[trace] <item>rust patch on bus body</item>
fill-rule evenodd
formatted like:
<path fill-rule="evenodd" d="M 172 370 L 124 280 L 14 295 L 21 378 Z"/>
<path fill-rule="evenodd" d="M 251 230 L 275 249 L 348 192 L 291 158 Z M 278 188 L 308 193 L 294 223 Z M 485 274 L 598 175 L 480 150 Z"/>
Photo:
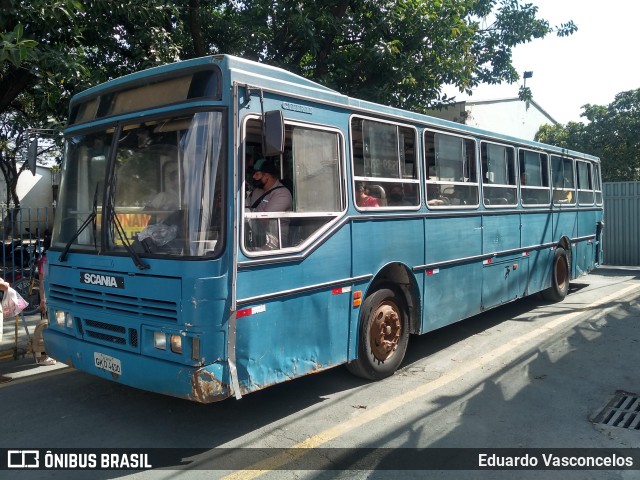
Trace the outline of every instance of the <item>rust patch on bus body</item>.
<path fill-rule="evenodd" d="M 210 372 L 201 369 L 194 372 L 193 371 L 191 383 L 191 399 L 201 403 L 209 403 L 222 400 L 229 396 L 229 386 L 219 380 Z"/>

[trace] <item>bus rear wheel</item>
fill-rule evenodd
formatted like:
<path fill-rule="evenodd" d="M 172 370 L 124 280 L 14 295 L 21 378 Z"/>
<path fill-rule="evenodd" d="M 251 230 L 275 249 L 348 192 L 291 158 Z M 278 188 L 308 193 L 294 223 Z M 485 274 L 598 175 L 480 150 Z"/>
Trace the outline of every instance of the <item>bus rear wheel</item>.
<path fill-rule="evenodd" d="M 408 311 L 403 297 L 391 288 L 380 288 L 366 298 L 361 310 L 359 326 L 359 334 L 358 355 L 357 359 L 347 364 L 347 369 L 353 374 L 371 380 L 379 380 L 391 376 L 396 371 L 403 359 L 406 351 L 408 340 Z"/>
<path fill-rule="evenodd" d="M 570 280 L 568 256 L 564 248 L 558 247 L 555 251 L 552 272 L 552 286 L 541 293 L 544 298 L 549 301 L 556 302 L 562 301 L 568 294 Z"/>

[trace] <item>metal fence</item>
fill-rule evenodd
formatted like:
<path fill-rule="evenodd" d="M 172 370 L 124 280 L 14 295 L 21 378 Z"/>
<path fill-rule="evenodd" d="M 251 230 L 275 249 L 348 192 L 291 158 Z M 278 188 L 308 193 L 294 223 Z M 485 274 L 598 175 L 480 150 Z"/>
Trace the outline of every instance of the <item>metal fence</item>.
<path fill-rule="evenodd" d="M 2 270 L 1 277 L 12 282 L 24 276 L 31 268 L 36 254 L 42 251 L 45 241 L 49 234 L 53 220 L 53 212 L 51 208 L 44 207 L 38 208 L 15 208 L 0 206 L 0 233 L 3 243 L 0 253 L 0 266 Z"/>
<path fill-rule="evenodd" d="M 640 265 L 640 182 L 613 182 L 604 184 L 605 224 L 603 235 L 604 264 L 617 265 L 636 266 Z"/>

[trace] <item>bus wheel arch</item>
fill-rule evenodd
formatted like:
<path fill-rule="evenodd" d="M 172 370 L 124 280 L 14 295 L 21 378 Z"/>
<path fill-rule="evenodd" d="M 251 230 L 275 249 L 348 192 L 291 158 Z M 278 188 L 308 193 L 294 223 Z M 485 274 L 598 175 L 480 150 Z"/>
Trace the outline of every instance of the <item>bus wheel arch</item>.
<path fill-rule="evenodd" d="M 404 298 L 408 310 L 409 320 L 409 332 L 415 334 L 420 333 L 421 324 L 420 321 L 421 298 L 417 280 L 408 267 L 402 263 L 397 262 L 386 265 L 380 270 L 371 283 L 367 291 L 365 298 L 383 286 L 390 286 L 398 291 Z"/>
<path fill-rule="evenodd" d="M 378 284 L 378 286 L 370 289 L 361 307 L 358 324 L 357 358 L 347 364 L 347 369 L 354 375 L 371 380 L 379 380 L 391 376 L 396 371 L 403 359 L 407 346 L 409 334 L 409 318 L 408 309 L 404 297 L 395 286 L 388 284 Z"/>
<path fill-rule="evenodd" d="M 346 365 L 347 369 L 355 375 L 371 380 L 379 380 L 393 375 L 403 360 L 407 348 L 409 333 L 418 333 L 420 325 L 418 321 L 419 297 L 417 283 L 407 267 L 399 263 L 393 263 L 384 267 L 371 283 L 360 310 L 357 338 L 357 358 Z"/>
<path fill-rule="evenodd" d="M 551 280 L 551 286 L 545 290 L 541 292 L 544 299 L 549 301 L 558 302 L 562 301 L 568 293 L 571 275 L 571 252 L 569 240 L 563 239 L 555 249 L 552 263 Z"/>
<path fill-rule="evenodd" d="M 567 257 L 569 274 L 570 273 L 571 275 L 572 259 L 572 252 L 571 243 L 568 237 L 564 236 L 563 236 L 558 243 L 558 247 L 560 247 L 564 249 L 566 253 Z"/>

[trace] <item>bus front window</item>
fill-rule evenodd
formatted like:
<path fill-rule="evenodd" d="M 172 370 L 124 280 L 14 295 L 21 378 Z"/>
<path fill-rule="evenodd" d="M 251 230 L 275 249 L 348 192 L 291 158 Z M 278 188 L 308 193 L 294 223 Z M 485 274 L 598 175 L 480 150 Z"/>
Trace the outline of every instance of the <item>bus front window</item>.
<path fill-rule="evenodd" d="M 116 233 L 114 224 L 110 233 L 111 248 L 118 250 L 125 249 L 125 242 L 130 241 L 137 254 L 191 256 L 209 256 L 217 254 L 221 250 L 223 209 L 221 205 L 223 178 L 221 173 L 225 163 L 221 161 L 223 136 L 222 127 L 222 115 L 218 112 L 204 112 L 191 115 L 151 121 L 123 127 L 117 144 L 112 207 L 116 217 L 113 221 L 121 224 L 125 239 Z"/>
<path fill-rule="evenodd" d="M 102 207 L 104 192 L 106 166 L 114 133 L 102 132 L 83 135 L 77 135 L 67 138 L 66 143 L 62 180 L 59 193 L 56 220 L 52 242 L 52 247 L 63 248 L 70 247 L 83 250 L 96 250 L 100 243 Z M 90 222 L 83 228 L 85 222 Z"/>
<path fill-rule="evenodd" d="M 57 216 L 61 224 L 54 245 L 64 248 L 77 232 L 79 227 L 93 210 L 96 198 L 98 205 L 95 225 L 101 226 L 103 212 L 107 215 L 105 235 L 88 226 L 71 244 L 71 250 L 86 245 L 104 252 L 125 252 L 129 247 L 140 256 L 159 256 L 208 257 L 218 255 L 222 248 L 224 217 L 223 199 L 224 177 L 223 118 L 221 112 L 199 112 L 194 114 L 142 121 L 115 129 L 116 139 L 112 142 L 114 128 L 89 136 L 70 139 L 61 189 L 60 207 L 66 214 Z M 105 209 L 101 208 L 106 192 Z"/>

